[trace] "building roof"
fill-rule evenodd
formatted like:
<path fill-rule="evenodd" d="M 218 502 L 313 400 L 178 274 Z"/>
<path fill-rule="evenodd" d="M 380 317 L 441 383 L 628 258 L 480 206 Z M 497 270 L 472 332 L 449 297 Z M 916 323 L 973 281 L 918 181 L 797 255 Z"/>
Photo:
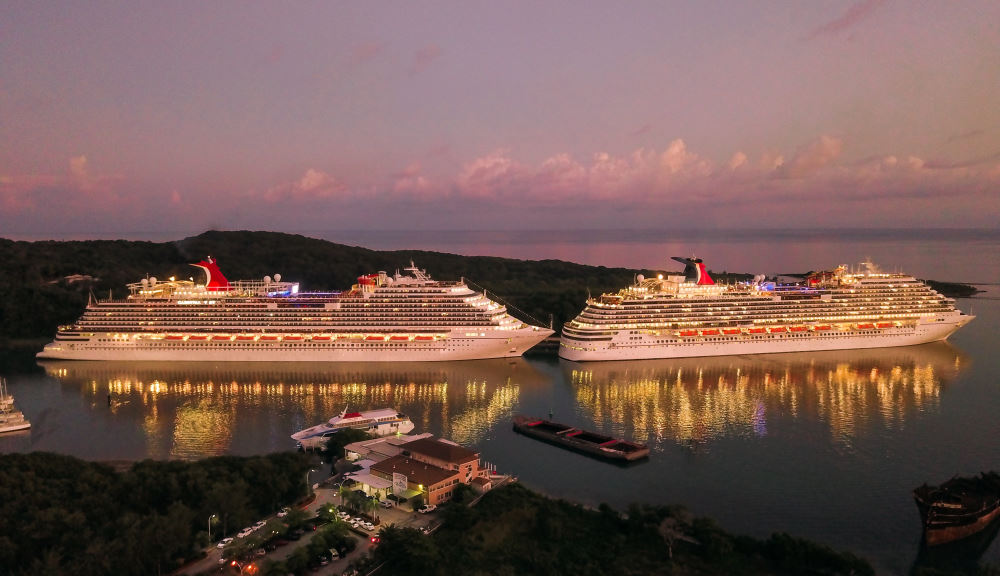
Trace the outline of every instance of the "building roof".
<path fill-rule="evenodd" d="M 456 471 L 444 469 L 400 455 L 386 459 L 371 466 L 371 471 L 385 474 L 390 476 L 394 473 L 399 473 L 405 475 L 409 484 L 421 484 L 427 487 L 432 486 L 457 475 Z"/>
<path fill-rule="evenodd" d="M 423 438 L 408 442 L 402 445 L 403 449 L 407 450 L 411 453 L 418 454 L 453 464 L 462 464 L 470 461 L 474 461 L 478 460 L 478 454 L 468 449 L 453 443 L 443 441 L 431 438 Z"/>
<path fill-rule="evenodd" d="M 346 451 L 353 452 L 365 457 L 375 460 L 381 460 L 401 453 L 403 449 L 401 445 L 413 440 L 433 436 L 428 433 L 411 436 L 389 436 L 370 439 L 352 443 L 345 446 Z"/>

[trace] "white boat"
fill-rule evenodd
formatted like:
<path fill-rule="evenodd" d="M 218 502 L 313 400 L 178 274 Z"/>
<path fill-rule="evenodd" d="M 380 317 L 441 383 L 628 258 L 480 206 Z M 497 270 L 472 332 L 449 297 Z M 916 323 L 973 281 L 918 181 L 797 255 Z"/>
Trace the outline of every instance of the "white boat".
<path fill-rule="evenodd" d="M 329 438 L 340 431 L 347 429 L 353 429 L 365 431 L 372 436 L 384 436 L 394 434 L 406 434 L 414 429 L 414 423 L 405 415 L 392 408 L 387 408 L 358 412 L 348 412 L 346 407 L 342 412 L 327 422 L 310 427 L 295 433 L 291 437 L 300 448 L 311 449 L 323 447 Z"/>
<path fill-rule="evenodd" d="M 348 292 L 300 292 L 298 283 L 281 281 L 280 274 L 257 281 L 228 281 L 211 257 L 196 264 L 208 277 L 203 285 L 190 280 L 148 278 L 129 285 L 129 297 L 91 302 L 75 324 L 59 328 L 55 339 L 36 355 L 42 359 L 75 360 L 180 361 L 440 361 L 516 357 L 551 334 L 552 330 L 524 323 L 508 313 L 506 307 L 460 281 L 436 281 L 414 265 L 392 276 L 382 272 L 361 276 Z"/>
<path fill-rule="evenodd" d="M 12 432 L 30 428 L 30 422 L 24 417 L 23 413 L 15 408 L 13 397 L 9 394 L 5 380 L 0 377 L 0 433 Z"/>
<path fill-rule="evenodd" d="M 943 340 L 974 318 L 956 309 L 954 302 L 910 275 L 882 272 L 871 263 L 864 263 L 860 272 L 849 273 L 846 266 L 806 275 L 802 282 L 778 284 L 758 275 L 753 282 L 729 285 L 716 284 L 699 258 L 673 258 L 686 265 L 684 275 L 637 276 L 634 284 L 615 293 L 588 299 L 585 309 L 564 327 L 560 339 L 560 358 L 576 361 L 632 360 L 873 348 L 913 345 Z"/>

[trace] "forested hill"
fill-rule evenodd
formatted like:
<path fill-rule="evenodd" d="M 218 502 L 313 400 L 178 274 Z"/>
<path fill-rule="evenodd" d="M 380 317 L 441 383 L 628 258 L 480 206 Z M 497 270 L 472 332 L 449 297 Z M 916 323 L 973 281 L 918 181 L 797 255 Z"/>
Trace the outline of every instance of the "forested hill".
<path fill-rule="evenodd" d="M 283 280 L 300 282 L 302 290 L 339 290 L 349 288 L 359 275 L 385 270 L 391 274 L 414 262 L 438 280 L 468 279 L 545 324 L 552 314 L 557 328 L 581 311 L 588 294 L 616 290 L 632 282 L 636 270 L 587 266 L 554 260 L 526 261 L 493 257 L 472 257 L 415 250 L 379 251 L 343 245 L 297 235 L 266 232 L 210 232 L 173 242 L 159 243 L 132 241 L 57 241 L 19 242 L 0 239 L 0 288 L 4 296 L 0 302 L 0 340 L 52 337 L 59 325 L 73 322 L 83 311 L 90 293 L 106 299 L 110 291 L 118 298 L 127 294 L 126 284 L 148 276 L 204 279 L 202 271 L 189 265 L 210 255 L 217 259 L 221 270 L 230 280 L 257 279 L 279 272 Z"/>

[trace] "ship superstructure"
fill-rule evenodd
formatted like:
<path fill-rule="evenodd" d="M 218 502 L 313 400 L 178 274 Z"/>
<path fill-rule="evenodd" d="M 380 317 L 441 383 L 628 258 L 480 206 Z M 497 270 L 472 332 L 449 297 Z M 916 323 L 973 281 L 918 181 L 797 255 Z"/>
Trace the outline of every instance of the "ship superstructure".
<path fill-rule="evenodd" d="M 758 276 L 751 282 L 728 285 L 716 284 L 699 258 L 673 258 L 685 264 L 684 275 L 637 276 L 634 284 L 615 293 L 589 299 L 583 311 L 562 328 L 559 357 L 577 361 L 667 358 L 869 348 L 911 345 L 943 340 L 974 317 L 960 312 L 952 301 L 910 275 L 882 272 L 869 262 L 859 272 L 849 273 L 846 266 L 806 275 L 802 282 L 779 284 Z"/>
<path fill-rule="evenodd" d="M 298 283 L 282 281 L 280 274 L 257 281 L 227 281 L 212 257 L 194 265 L 204 270 L 208 281 L 146 279 L 129 285 L 130 294 L 125 298 L 91 302 L 75 324 L 59 328 L 55 340 L 38 353 L 39 358 L 74 360 L 294 361 L 440 361 L 520 356 L 525 350 L 552 334 L 552 330 L 525 323 L 507 313 L 506 306 L 467 286 L 464 281 L 436 281 L 414 265 L 391 276 L 384 272 L 361 276 L 348 292 L 300 292 Z"/>

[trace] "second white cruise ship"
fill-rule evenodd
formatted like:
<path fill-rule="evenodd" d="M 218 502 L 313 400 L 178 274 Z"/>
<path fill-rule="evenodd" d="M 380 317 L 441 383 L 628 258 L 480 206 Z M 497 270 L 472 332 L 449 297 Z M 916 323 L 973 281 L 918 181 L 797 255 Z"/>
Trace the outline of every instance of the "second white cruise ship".
<path fill-rule="evenodd" d="M 91 302 L 75 324 L 59 328 L 55 340 L 38 353 L 37 358 L 68 360 L 301 361 L 440 361 L 520 356 L 554 331 L 525 323 L 508 314 L 505 306 L 468 287 L 464 281 L 436 281 L 412 264 L 404 272 L 390 276 L 383 272 L 361 276 L 350 291 L 302 293 L 297 283 L 282 282 L 280 275 L 258 281 L 228 281 L 211 257 L 195 265 L 208 275 L 205 285 L 186 280 L 159 281 L 152 277 L 130 285 L 128 298 Z"/>
<path fill-rule="evenodd" d="M 670 358 L 868 348 L 911 345 L 943 340 L 974 318 L 956 309 L 954 302 L 910 275 L 884 273 L 868 262 L 860 273 L 848 273 L 846 266 L 808 275 L 803 282 L 783 285 L 765 281 L 762 276 L 746 284 L 722 285 L 714 283 L 700 259 L 673 257 L 686 265 L 684 274 L 645 278 L 639 274 L 634 284 L 616 293 L 588 299 L 585 309 L 562 328 L 559 356 L 567 360 L 582 361 Z"/>

